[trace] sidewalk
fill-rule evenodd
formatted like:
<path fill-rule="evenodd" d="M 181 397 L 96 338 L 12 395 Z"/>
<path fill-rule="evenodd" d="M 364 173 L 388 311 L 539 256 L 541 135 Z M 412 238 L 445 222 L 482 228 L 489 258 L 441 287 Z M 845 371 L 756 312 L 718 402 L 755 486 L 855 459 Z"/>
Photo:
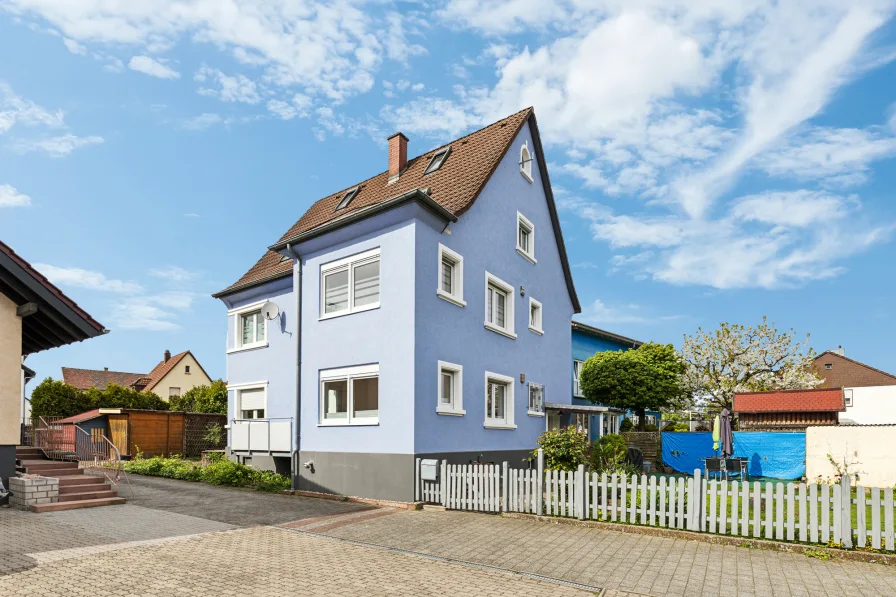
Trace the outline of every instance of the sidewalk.
<path fill-rule="evenodd" d="M 872 596 L 896 594 L 896 568 L 875 564 L 835 560 L 821 561 L 797 554 L 715 545 L 701 542 L 502 518 L 498 516 L 459 512 L 420 511 L 366 519 L 325 530 L 322 534 L 470 562 L 498 566 L 578 583 L 646 595 L 763 596 L 867 595 Z"/>

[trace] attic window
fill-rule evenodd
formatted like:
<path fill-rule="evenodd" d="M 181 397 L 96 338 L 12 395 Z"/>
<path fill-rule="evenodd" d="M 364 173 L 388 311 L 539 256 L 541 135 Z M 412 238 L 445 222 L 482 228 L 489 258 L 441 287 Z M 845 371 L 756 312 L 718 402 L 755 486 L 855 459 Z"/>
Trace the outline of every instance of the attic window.
<path fill-rule="evenodd" d="M 281 263 L 286 261 L 290 261 L 291 259 L 291 257 L 287 255 L 282 255 L 280 261 Z"/>
<path fill-rule="evenodd" d="M 533 182 L 532 173 L 532 158 L 526 142 L 521 146 L 520 155 L 520 171 L 524 178 L 531 183 Z"/>
<path fill-rule="evenodd" d="M 336 208 L 336 212 L 345 208 L 346 208 L 355 197 L 359 191 L 359 187 L 354 187 L 346 192 L 342 199 L 340 201 Z"/>
<path fill-rule="evenodd" d="M 439 151 L 432 156 L 431 160 L 424 171 L 424 175 L 437 171 L 445 161 L 450 153 L 450 146 Z"/>
<path fill-rule="evenodd" d="M 834 366 L 830 363 L 826 363 L 824 366 L 825 369 L 827 370 L 831 370 L 833 367 Z"/>

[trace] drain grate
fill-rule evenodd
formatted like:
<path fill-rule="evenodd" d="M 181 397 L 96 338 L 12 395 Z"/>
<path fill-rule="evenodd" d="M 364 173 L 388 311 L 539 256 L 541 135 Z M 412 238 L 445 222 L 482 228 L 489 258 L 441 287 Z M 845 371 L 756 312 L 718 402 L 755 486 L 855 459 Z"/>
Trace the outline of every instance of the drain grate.
<path fill-rule="evenodd" d="M 410 555 L 437 561 L 462 565 L 467 567 L 516 575 L 526 578 L 569 587 L 591 592 L 599 595 L 603 592 L 601 588 L 547 576 L 516 570 L 483 564 L 475 563 L 457 559 L 418 552 L 387 546 L 331 536 L 323 534 L 296 529 L 280 527 L 272 527 L 288 532 L 309 535 L 369 548 L 405 555 Z"/>

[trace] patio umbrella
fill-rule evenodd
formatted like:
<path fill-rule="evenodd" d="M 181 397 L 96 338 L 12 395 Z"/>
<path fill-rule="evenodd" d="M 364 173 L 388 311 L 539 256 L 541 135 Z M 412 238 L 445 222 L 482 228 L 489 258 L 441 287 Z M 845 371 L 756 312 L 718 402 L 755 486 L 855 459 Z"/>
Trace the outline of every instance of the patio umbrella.
<path fill-rule="evenodd" d="M 712 431 L 713 449 L 714 451 L 718 451 L 719 447 L 720 435 L 720 416 L 716 415 L 714 419 Z"/>
<path fill-rule="evenodd" d="M 718 420 L 720 424 L 719 437 L 720 437 L 722 453 L 723 458 L 729 458 L 733 453 L 733 439 L 731 415 L 727 408 L 722 410 L 720 418 Z"/>

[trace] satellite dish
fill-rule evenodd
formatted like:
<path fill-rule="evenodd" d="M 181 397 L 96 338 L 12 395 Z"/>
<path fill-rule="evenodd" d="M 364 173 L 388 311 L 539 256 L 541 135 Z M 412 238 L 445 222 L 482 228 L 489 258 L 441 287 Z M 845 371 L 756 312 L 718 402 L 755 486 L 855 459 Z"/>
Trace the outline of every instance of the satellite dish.
<path fill-rule="evenodd" d="M 279 308 L 277 304 L 271 301 L 266 301 L 261 308 L 261 312 L 266 320 L 272 320 L 276 319 L 279 315 Z"/>

